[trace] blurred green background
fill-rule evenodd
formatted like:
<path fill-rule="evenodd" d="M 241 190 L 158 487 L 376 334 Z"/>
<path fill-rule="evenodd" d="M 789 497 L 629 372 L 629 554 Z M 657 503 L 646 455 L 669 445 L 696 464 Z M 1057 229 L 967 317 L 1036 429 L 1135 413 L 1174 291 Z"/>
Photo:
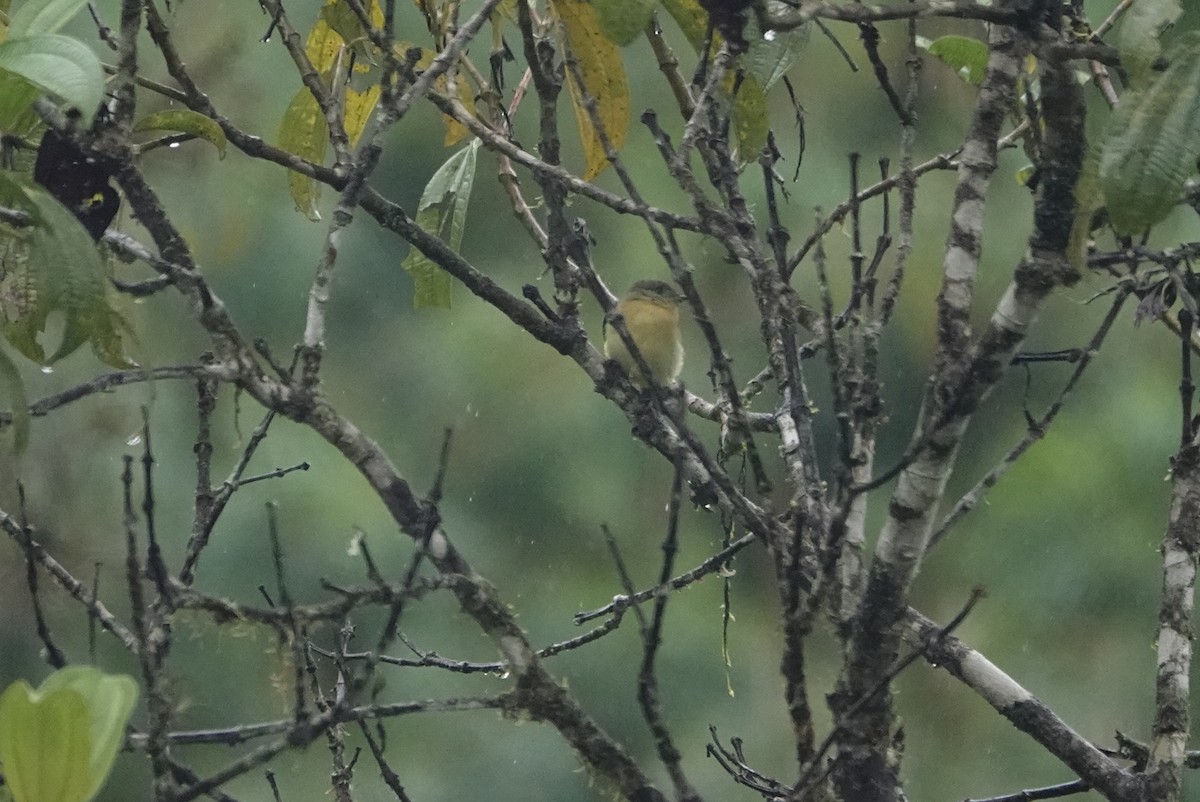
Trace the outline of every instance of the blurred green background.
<path fill-rule="evenodd" d="M 578 635 L 571 614 L 600 606 L 620 591 L 599 527 L 610 525 L 640 586 L 656 577 L 671 472 L 662 458 L 633 439 L 620 411 L 595 394 L 578 368 L 457 286 L 452 310 L 413 310 L 411 281 L 399 267 L 408 247 L 359 215 L 338 260 L 329 320 L 325 388 L 340 409 L 381 444 L 419 492 L 432 482 L 444 428 L 454 432 L 443 512 L 447 532 L 479 571 L 493 581 L 538 646 Z M 1144 740 L 1152 716 L 1160 538 L 1166 519 L 1168 459 L 1178 440 L 1179 346 L 1161 325 L 1133 326 L 1130 306 L 1054 428 L 927 560 L 916 587 L 916 606 L 939 621 L 952 618 L 977 584 L 988 593 L 958 632 L 1088 737 L 1109 746 L 1115 729 Z M 190 526 L 194 478 L 195 394 L 189 383 L 162 381 L 83 400 L 34 423 L 31 449 L 18 461 L 0 460 L 0 504 L 15 512 L 17 478 L 26 484 L 29 517 L 54 555 L 83 579 L 99 564 L 102 597 L 124 614 L 120 485 L 121 455 L 139 453 L 140 407 L 148 404 L 153 427 L 159 531 L 170 558 L 179 558 Z M 722 587 L 715 577 L 673 597 L 660 664 L 664 708 L 693 779 L 706 798 L 755 800 L 704 754 L 711 724 L 723 739 L 739 736 L 754 767 L 790 782 L 792 745 L 781 693 L 775 593 L 764 555 L 751 548 L 738 558 L 732 590 L 731 666 L 726 672 L 720 651 Z M 262 337 L 285 356 L 301 334 L 307 291 L 326 228 L 295 213 L 281 169 L 195 142 L 147 156 L 145 169 L 247 338 Z M 313 469 L 237 492 L 199 567 L 200 588 L 257 605 L 259 584 L 272 585 L 264 504 L 277 501 L 292 592 L 299 602 L 323 598 L 318 579 L 359 582 L 363 567 L 348 546 L 360 529 L 384 570 L 398 576 L 411 552 L 367 486 L 333 449 L 300 427 L 281 420 L 256 456 L 250 474 L 308 461 Z M 489 798 L 536 801 L 607 799 L 551 728 L 480 712 L 417 716 L 388 724 L 392 761 L 414 799 Z M 907 738 L 905 773 L 910 799 L 945 800 L 989 796 L 1072 779 L 1070 773 L 946 674 L 917 663 L 897 683 Z M 830 209 L 847 195 L 849 152 L 861 152 L 866 176 L 881 155 L 898 162 L 898 130 L 850 25 L 832 27 L 862 69 L 854 73 L 818 33 L 790 74 L 805 113 L 807 148 L 785 212 L 796 243 L 810 232 L 815 207 Z M 279 41 L 259 42 L 269 20 L 248 0 L 176 1 L 172 27 L 192 73 L 225 115 L 250 132 L 273 140 L 281 113 L 300 83 Z M 177 619 L 170 663 L 180 730 L 288 717 L 287 668 L 271 632 L 248 627 L 231 631 L 191 614 Z M 939 172 L 920 182 L 915 246 L 898 315 L 887 335 L 881 374 L 889 419 L 876 465 L 889 468 L 907 441 L 934 344 L 934 306 L 954 176 Z M 639 640 L 631 618 L 619 632 L 549 664 L 607 730 L 629 746 L 667 788 L 635 701 Z M 495 159 L 482 152 L 462 251 L 476 266 L 514 293 L 526 282 L 553 291 L 536 248 L 519 230 L 495 179 Z M 1024 433 L 1023 405 L 1039 416 L 1071 369 L 1054 364 L 1013 371 L 974 420 L 948 498 L 968 490 Z M 715 243 L 684 236 L 684 245 L 742 382 L 764 363 L 755 312 L 743 275 Z M 1027 160 L 1019 150 L 1004 152 L 992 186 L 975 321 L 985 321 L 1025 248 L 1032 202 L 1014 176 Z M 392 131 L 374 185 L 412 211 L 425 183 L 446 157 L 438 114 L 419 107 Z M 594 237 L 597 269 L 613 289 L 666 271 L 642 225 L 576 198 L 570 213 L 586 218 Z M 10 540 L 0 547 L 0 683 L 47 673 L 34 638 L 20 552 Z M 147 366 L 194 363 L 207 344 L 181 300 L 166 294 L 127 306 L 139 334 L 134 356 Z M 957 146 L 975 93 L 940 63 L 927 58 L 921 79 L 918 161 Z M 497 654 L 447 596 L 435 596 L 406 610 L 401 627 L 420 647 L 453 659 L 492 660 Z M 1091 276 L 1049 300 L 1028 350 L 1083 346 L 1106 311 L 1104 276 Z M 396 701 L 499 692 L 502 679 L 387 668 L 383 699 Z M 216 480 L 224 477 L 262 413 L 254 403 L 223 389 L 214 422 Z M 319 743 L 272 762 L 284 799 L 317 799 L 328 793 L 329 754 Z M 675 136 L 680 128 L 648 45 L 626 47 L 634 114 L 653 106 Z M 685 211 L 645 131 L 634 124 L 624 156 L 651 202 Z M 88 661 L 85 617 L 62 593 L 47 587 L 44 598 L 53 629 L 72 661 Z M 28 394 L 38 399 L 107 370 L 82 350 L 50 371 L 26 370 Z M 711 554 L 723 535 L 715 516 L 690 510 L 683 517 L 681 569 Z M 810 674 L 817 708 L 837 677 L 837 641 L 824 629 L 814 637 Z M 102 800 L 146 798 L 148 770 L 142 757 L 125 754 Z M 797 157 L 797 137 L 786 93 L 776 89 L 771 109 L 789 177 Z M 833 444 L 826 367 L 820 358 L 808 364 L 823 444 Z M 707 351 L 694 325 L 687 325 L 685 383 L 704 393 Z M 190 747 L 178 755 L 203 776 L 248 747 Z M 845 287 L 849 233 L 837 229 L 826 238 L 830 270 Z M 903 81 L 903 26 L 884 25 L 884 52 L 897 83 Z M 358 799 L 389 799 L 366 754 L 355 775 Z M 1196 221 L 1179 215 L 1155 233 L 1158 244 L 1197 238 Z M 269 800 L 269 786 L 258 771 L 227 788 L 239 800 Z M 103 668 L 138 673 L 129 658 L 102 635 L 96 660 Z M 536 143 L 535 105 L 527 100 L 517 119 L 518 139 L 529 149 Z M 920 34 L 983 34 L 980 25 L 922 20 Z M 580 168 L 571 112 L 564 99 L 562 118 L 568 165 Z M 401 36 L 424 43 L 422 21 L 402 3 Z M 356 615 L 363 649 L 373 645 L 379 615 Z M 757 212 L 766 212 L 755 167 L 743 181 Z M 289 4 L 296 25 L 310 25 L 320 3 Z M 143 50 L 147 76 L 166 79 L 148 40 Z M 696 434 L 715 448 L 717 427 L 695 420 Z M 1090 89 L 1093 128 L 1103 124 L 1107 110 Z M 598 336 L 600 311 L 584 302 L 588 331 Z M 796 283 L 811 297 L 812 265 L 806 261 Z M 1086 4 L 1095 23 L 1113 6 L 1107 1 Z M 672 29 L 675 50 L 690 70 L 690 50 Z M 108 25 L 117 24 L 116 2 L 98 3 Z M 526 196 L 536 201 L 536 183 L 522 174 Z M 610 170 L 598 183 L 620 190 Z M 485 46 L 470 55 L 486 68 Z M 146 94 L 145 112 L 164 106 Z M 74 32 L 94 39 L 81 19 Z"/>

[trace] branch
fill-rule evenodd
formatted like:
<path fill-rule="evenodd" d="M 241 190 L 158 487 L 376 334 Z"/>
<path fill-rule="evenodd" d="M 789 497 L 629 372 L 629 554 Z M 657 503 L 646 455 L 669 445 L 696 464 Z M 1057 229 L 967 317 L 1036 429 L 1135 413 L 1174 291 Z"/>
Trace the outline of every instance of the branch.
<path fill-rule="evenodd" d="M 952 675 L 968 686 L 1018 729 L 1029 735 L 1074 772 L 1085 782 L 1111 800 L 1140 800 L 1140 782 L 1066 724 L 1049 708 L 983 656 L 952 635 L 940 640 L 926 641 L 939 631 L 936 623 L 910 608 L 904 621 L 904 639 L 915 647 L 926 643 L 924 654 L 930 664 Z"/>
<path fill-rule="evenodd" d="M 979 374 L 965 372 L 970 344 L 969 313 L 982 243 L 984 200 L 989 179 L 995 167 L 997 134 L 1008 110 L 1027 46 L 1025 38 L 1010 28 L 995 28 L 991 34 L 989 64 L 964 145 L 954 202 L 951 231 L 943 266 L 943 284 L 938 300 L 939 351 L 930 387 L 922 405 L 921 420 L 941 423 L 950 390 L 960 381 L 980 381 Z M 952 469 L 960 440 L 969 419 L 969 410 L 956 410 L 953 419 L 937 428 L 938 438 L 931 448 L 924 449 L 901 475 L 889 505 L 889 515 L 880 534 L 863 597 L 848 645 L 847 663 L 839 680 L 833 708 L 841 721 L 844 707 L 863 697 L 888 672 L 899 634 L 893 626 L 905 605 L 928 542 L 934 513 Z M 833 776 L 836 788 L 848 799 L 869 798 L 871 787 L 892 788 L 898 780 L 887 758 L 894 718 L 891 691 L 878 694 L 846 721 Z M 990 390 L 998 377 L 990 374 L 982 385 Z"/>
<path fill-rule="evenodd" d="M 1172 494 L 1169 518 L 1162 545 L 1163 574 L 1157 650 L 1156 705 L 1147 771 L 1150 786 L 1158 798 L 1178 798 L 1182 781 L 1182 773 L 1190 731 L 1190 677 L 1192 654 L 1194 591 L 1200 550 L 1200 449 L 1194 441 L 1183 446 L 1172 461 Z"/>
<path fill-rule="evenodd" d="M 57 584 L 84 607 L 92 618 L 100 623 L 101 627 L 115 636 L 130 654 L 138 655 L 138 637 L 123 624 L 87 588 L 45 550 L 41 543 L 27 536 L 25 528 L 11 515 L 0 508 L 0 527 L 35 561 L 54 579 Z"/>
<path fill-rule="evenodd" d="M 847 4 L 824 2 L 814 2 L 802 3 L 798 9 L 781 15 L 768 17 L 766 28 L 782 31 L 797 28 L 814 19 L 825 19 L 859 23 L 926 17 L 946 17 L 979 20 L 1001 25 L 1017 25 L 1028 21 L 1029 12 L 1017 10 L 966 0 L 919 0 L 907 4 L 888 6 L 876 6 L 857 3 Z"/>

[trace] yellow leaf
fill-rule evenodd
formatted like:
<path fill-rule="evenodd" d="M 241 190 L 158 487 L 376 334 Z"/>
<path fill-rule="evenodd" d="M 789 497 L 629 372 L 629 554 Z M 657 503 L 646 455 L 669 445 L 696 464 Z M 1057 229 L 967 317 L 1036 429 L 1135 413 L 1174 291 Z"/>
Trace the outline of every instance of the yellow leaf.
<path fill-rule="evenodd" d="M 629 124 L 630 106 L 629 90 L 619 48 L 603 34 L 594 6 L 582 0 L 552 0 L 551 5 L 559 19 L 572 57 L 576 60 L 583 87 L 577 86 L 572 70 L 567 70 L 567 78 L 579 127 L 585 161 L 584 180 L 591 180 L 607 167 L 608 161 L 598 133 L 583 100 L 584 92 L 596 101 L 599 120 L 613 148 L 620 151 L 625 142 Z"/>
<path fill-rule="evenodd" d="M 344 115 L 344 126 L 351 146 L 355 145 L 368 123 L 381 93 L 381 88 L 379 84 L 375 84 L 366 90 L 361 92 L 353 89 L 347 88 L 345 92 Z"/>

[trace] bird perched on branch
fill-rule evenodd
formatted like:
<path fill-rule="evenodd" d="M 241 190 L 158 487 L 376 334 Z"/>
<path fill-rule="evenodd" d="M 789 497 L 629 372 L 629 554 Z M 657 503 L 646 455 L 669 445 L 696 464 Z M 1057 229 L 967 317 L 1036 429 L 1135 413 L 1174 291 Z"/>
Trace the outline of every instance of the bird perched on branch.
<path fill-rule="evenodd" d="M 684 354 L 679 325 L 679 306 L 686 298 L 668 282 L 656 280 L 643 280 L 634 283 L 620 299 L 610 314 L 612 318 L 620 317 L 624 323 L 610 322 L 606 316 L 604 327 L 604 353 L 623 367 L 636 387 L 643 389 L 651 385 L 642 369 L 628 348 L 618 329 L 622 324 L 649 368 L 654 381 L 663 386 L 668 386 L 677 378 L 682 368 Z"/>

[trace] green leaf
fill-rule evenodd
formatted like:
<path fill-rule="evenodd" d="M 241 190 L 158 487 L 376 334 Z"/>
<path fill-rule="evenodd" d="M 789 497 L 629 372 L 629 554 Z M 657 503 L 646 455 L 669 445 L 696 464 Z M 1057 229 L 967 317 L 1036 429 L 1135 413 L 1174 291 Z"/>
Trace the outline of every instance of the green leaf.
<path fill-rule="evenodd" d="M 124 729 L 137 697 L 137 684 L 126 675 L 108 675 L 91 666 L 71 666 L 55 672 L 35 691 L 24 681 L 14 682 L 0 697 L 0 759 L 15 802 L 86 802 L 96 795 L 107 777 L 124 738 Z"/>
<path fill-rule="evenodd" d="M 1200 127 L 1200 32 L 1190 32 L 1183 37 L 1174 52 L 1170 66 L 1146 89 L 1125 95 L 1106 129 L 1101 150 L 1099 175 L 1110 218 L 1118 231 L 1128 234 L 1137 233 L 1165 218 L 1179 201 L 1186 180 L 1194 171 L 1200 152 L 1200 137 L 1195 136 Z"/>
<path fill-rule="evenodd" d="M 807 24 L 785 32 L 770 31 L 764 36 L 759 30 L 759 25 L 755 14 L 751 16 L 746 28 L 745 37 L 750 44 L 748 52 L 741 58 L 749 72 L 757 78 L 764 92 L 770 89 L 788 70 L 808 43 L 811 26 Z M 784 14 L 790 7 L 779 0 L 770 0 L 767 11 L 772 14 Z"/>
<path fill-rule="evenodd" d="M 328 144 L 328 128 L 319 106 L 307 87 L 302 87 L 290 103 L 281 121 L 278 138 L 278 147 L 317 164 L 323 162 Z M 289 171 L 287 176 L 289 189 L 298 210 L 314 222 L 321 219 L 316 207 L 319 199 L 320 185 L 312 179 L 294 171 Z"/>
<path fill-rule="evenodd" d="M 350 7 L 344 2 L 332 2 L 322 6 L 319 16 L 324 22 L 346 42 L 356 41 L 364 37 L 365 33 L 358 17 Z"/>
<path fill-rule="evenodd" d="M 87 0 L 26 0 L 11 17 L 8 35 L 12 38 L 55 33 L 74 17 L 86 4 Z"/>
<path fill-rule="evenodd" d="M 477 152 L 481 141 L 476 139 L 450 157 L 438 170 L 425 187 L 418 208 L 416 222 L 421 229 L 436 236 L 456 252 L 460 246 L 465 226 L 466 212 L 473 185 Z M 452 282 L 448 274 L 415 247 L 409 251 L 402 265 L 415 281 L 414 307 L 450 307 Z"/>
<path fill-rule="evenodd" d="M 0 45 L 0 69 L 20 76 L 49 93 L 77 108 L 82 113 L 85 126 L 90 124 L 103 97 L 104 79 L 101 64 L 92 50 L 79 40 L 55 34 L 45 34 L 9 40 Z"/>
<path fill-rule="evenodd" d="M 633 42 L 646 28 L 658 4 L 658 0 L 593 0 L 592 4 L 595 9 L 600 28 L 608 39 L 621 46 L 625 46 Z"/>
<path fill-rule="evenodd" d="M 23 454 L 28 444 L 30 425 L 30 417 L 27 397 L 23 381 L 15 365 L 4 350 L 0 348 L 0 405 L 7 405 L 12 414 L 11 425 L 13 429 L 13 453 L 18 456 Z"/>
<path fill-rule="evenodd" d="M 17 136 L 31 138 L 44 124 L 33 108 L 33 104 L 45 91 L 17 73 L 0 70 L 0 129 Z"/>
<path fill-rule="evenodd" d="M 133 131 L 141 131 L 154 130 L 179 132 L 193 135 L 208 141 L 216 147 L 221 158 L 225 158 L 227 141 L 224 131 L 215 121 L 204 115 L 189 109 L 173 109 L 152 113 L 142 118 L 135 123 Z"/>
<path fill-rule="evenodd" d="M 122 674 L 108 674 L 92 666 L 80 665 L 66 667 L 57 671 L 45 680 L 39 688 L 39 693 L 48 694 L 64 691 L 74 691 L 85 700 L 88 712 L 91 749 L 89 763 L 89 773 L 92 783 L 85 798 L 90 799 L 98 792 L 109 772 L 124 739 L 124 731 L 138 694 L 138 686 L 133 678 Z"/>
<path fill-rule="evenodd" d="M 1121 21 L 1116 38 L 1116 46 L 1120 54 L 1122 63 L 1128 70 L 1136 87 L 1153 78 L 1151 66 L 1162 54 L 1161 33 L 1182 14 L 1181 0 L 1139 0 L 1127 9 Z"/>
<path fill-rule="evenodd" d="M 83 802 L 88 799 L 87 790 L 91 785 L 89 771 L 91 744 L 89 716 L 84 698 L 76 691 L 65 689 L 46 695 L 36 692 L 24 680 L 13 683 L 0 697 L 0 756 L 6 780 L 12 791 L 15 802 Z"/>
<path fill-rule="evenodd" d="M 968 37 L 953 35 L 946 35 L 938 38 L 927 46 L 928 52 L 955 70 L 962 79 L 974 85 L 981 84 L 985 74 L 988 57 L 988 49 L 986 43 L 980 40 Z"/>

